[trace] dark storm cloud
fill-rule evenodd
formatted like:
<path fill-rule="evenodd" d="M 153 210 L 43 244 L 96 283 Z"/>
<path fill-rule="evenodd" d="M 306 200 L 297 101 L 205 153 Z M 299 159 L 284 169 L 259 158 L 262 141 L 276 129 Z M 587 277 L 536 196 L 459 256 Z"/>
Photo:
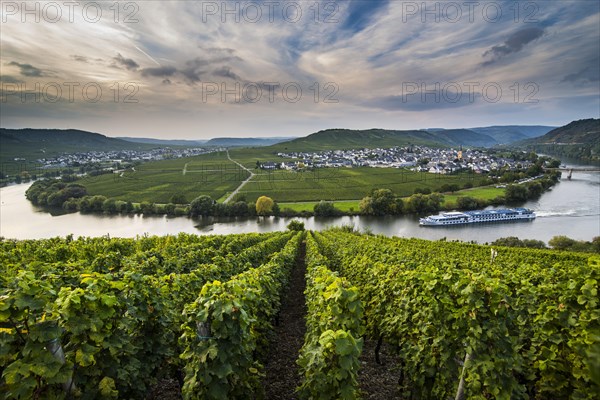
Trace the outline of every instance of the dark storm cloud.
<path fill-rule="evenodd" d="M 147 77 L 163 77 L 161 78 L 171 77 L 177 73 L 177 69 L 172 66 L 162 66 L 160 67 L 144 68 L 141 72 L 142 76 Z"/>
<path fill-rule="evenodd" d="M 136 70 L 139 68 L 139 64 L 132 59 L 126 58 L 124 58 L 119 52 L 116 57 L 112 59 L 118 64 L 124 67 L 129 70 Z"/>
<path fill-rule="evenodd" d="M 13 61 L 9 63 L 8 64 L 8 65 L 13 66 L 17 66 L 20 70 L 21 75 L 29 77 L 39 77 L 44 76 L 42 70 L 29 64 L 24 64 Z"/>
<path fill-rule="evenodd" d="M 525 28 L 511 34 L 507 40 L 501 45 L 494 46 L 483 54 L 483 57 L 489 57 L 489 60 L 482 63 L 483 66 L 491 65 L 510 54 L 519 52 L 528 44 L 542 36 L 545 31 L 543 28 L 535 27 L 528 27 L 530 28 Z"/>

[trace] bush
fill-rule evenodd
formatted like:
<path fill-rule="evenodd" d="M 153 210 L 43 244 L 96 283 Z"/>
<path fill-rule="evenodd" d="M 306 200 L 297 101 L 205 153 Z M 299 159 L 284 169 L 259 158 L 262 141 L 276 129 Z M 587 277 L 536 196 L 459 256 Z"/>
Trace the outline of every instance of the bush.
<path fill-rule="evenodd" d="M 170 201 L 170 203 L 177 204 L 187 204 L 188 202 L 184 194 L 179 193 L 171 196 Z"/>
<path fill-rule="evenodd" d="M 325 201 L 321 201 L 315 205 L 313 209 L 315 217 L 316 216 L 323 216 L 325 217 L 336 216 L 340 214 L 339 210 L 337 210 L 332 202 Z"/>
<path fill-rule="evenodd" d="M 193 200 L 190 205 L 190 214 L 192 217 L 199 216 L 205 216 L 212 215 L 214 210 L 215 202 L 210 196 L 202 195 Z"/>
<path fill-rule="evenodd" d="M 304 231 L 305 229 L 304 223 L 300 221 L 296 220 L 292 220 L 287 226 L 287 229 L 291 231 Z"/>
<path fill-rule="evenodd" d="M 478 208 L 479 208 L 479 204 L 477 200 L 477 199 L 474 198 L 469 196 L 462 196 L 457 198 L 457 206 L 459 209 L 468 210 L 474 210 Z"/>

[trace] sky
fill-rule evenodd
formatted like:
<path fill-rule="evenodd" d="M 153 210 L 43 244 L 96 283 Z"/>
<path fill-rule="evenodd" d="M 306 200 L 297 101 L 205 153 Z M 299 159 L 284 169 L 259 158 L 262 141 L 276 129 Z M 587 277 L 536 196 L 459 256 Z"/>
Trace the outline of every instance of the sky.
<path fill-rule="evenodd" d="M 451 128 L 521 124 L 560 126 L 581 118 L 600 118 L 600 3 L 596 0 L 556 1 L 398 1 L 392 0 L 286 1 L 58 1 L 28 2 L 0 1 L 0 126 L 4 128 L 74 128 L 115 136 L 193 139 L 220 137 L 304 136 L 328 128 L 368 129 L 373 128 L 398 129 Z"/>

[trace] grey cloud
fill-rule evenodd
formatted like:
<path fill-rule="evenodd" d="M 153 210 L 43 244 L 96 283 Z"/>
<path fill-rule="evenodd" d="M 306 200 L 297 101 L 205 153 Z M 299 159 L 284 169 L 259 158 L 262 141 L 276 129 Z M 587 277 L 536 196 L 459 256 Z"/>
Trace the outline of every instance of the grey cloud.
<path fill-rule="evenodd" d="M 545 31 L 543 28 L 535 27 L 528 27 L 515 32 L 509 36 L 509 38 L 501 45 L 494 46 L 483 54 L 483 57 L 490 57 L 489 60 L 482 63 L 483 66 L 487 66 L 493 64 L 509 54 L 516 53 L 522 50 L 526 45 L 542 36 Z"/>
<path fill-rule="evenodd" d="M 202 48 L 205 49 L 207 52 L 212 53 L 219 53 L 224 52 L 230 54 L 236 53 L 235 52 L 235 50 L 230 48 L 211 47 L 209 48 Z"/>
<path fill-rule="evenodd" d="M 116 57 L 113 58 L 114 61 L 129 70 L 136 70 L 139 68 L 139 64 L 132 59 L 126 58 L 124 58 L 119 52 Z"/>
<path fill-rule="evenodd" d="M 481 94 L 475 94 L 471 99 L 468 92 L 459 93 L 447 91 L 444 92 L 440 91 L 437 97 L 432 94 L 426 94 L 422 96 L 420 92 L 410 95 L 387 96 L 371 100 L 362 104 L 367 107 L 393 111 L 401 110 L 406 111 L 427 111 L 432 110 L 457 108 L 475 104 L 481 98 Z"/>
<path fill-rule="evenodd" d="M 74 60 L 80 62 L 88 63 L 89 61 L 87 57 L 78 55 L 72 55 L 69 57 Z"/>
<path fill-rule="evenodd" d="M 563 78 L 561 82 L 569 82 L 573 83 L 580 82 L 578 83 L 596 82 L 600 82 L 600 58 L 597 53 L 592 56 L 585 59 L 580 63 L 578 63 L 579 69 L 575 72 L 567 75 Z"/>
<path fill-rule="evenodd" d="M 19 67 L 21 75 L 31 77 L 39 77 L 44 76 L 42 70 L 29 64 L 24 64 L 13 61 L 7 64 L 11 66 L 15 66 Z"/>
<path fill-rule="evenodd" d="M 174 67 L 170 66 L 163 66 L 159 67 L 156 67 L 148 68 L 141 70 L 141 72 L 142 76 L 147 77 L 149 76 L 154 77 L 164 77 L 162 78 L 174 76 L 177 71 L 178 70 Z"/>
<path fill-rule="evenodd" d="M 196 59 L 186 61 L 184 69 L 180 70 L 181 74 L 190 82 L 193 83 L 200 82 L 201 78 L 205 71 L 202 70 L 202 68 L 210 64 L 210 62 L 199 58 L 194 58 Z"/>
<path fill-rule="evenodd" d="M 586 82 L 596 82 L 600 81 L 600 73 L 598 69 L 594 69 L 589 67 L 587 67 L 575 73 L 570 74 L 566 76 L 562 79 L 562 82 L 579 82 L 577 81 Z"/>
<path fill-rule="evenodd" d="M 230 66 L 219 66 L 215 69 L 213 69 L 216 65 L 238 57 L 225 56 L 211 59 L 204 59 L 199 57 L 186 61 L 182 67 L 169 66 L 165 66 L 141 69 L 141 75 L 145 77 L 151 77 L 170 78 L 176 76 L 182 77 L 187 84 L 195 84 L 201 81 L 207 76 L 211 76 L 231 79 L 235 81 L 246 82 L 243 78 L 234 72 Z M 173 83 L 168 79 L 164 79 L 163 83 L 168 84 Z"/>
<path fill-rule="evenodd" d="M 12 76 L 6 75 L 0 75 L 0 81 L 4 83 L 5 83 L 13 84 L 24 83 L 24 81 L 19 79 Z"/>
<path fill-rule="evenodd" d="M 231 71 L 230 67 L 223 66 L 212 72 L 216 76 L 223 77 L 233 79 L 231 80 L 241 81 L 243 80 L 240 76 Z"/>

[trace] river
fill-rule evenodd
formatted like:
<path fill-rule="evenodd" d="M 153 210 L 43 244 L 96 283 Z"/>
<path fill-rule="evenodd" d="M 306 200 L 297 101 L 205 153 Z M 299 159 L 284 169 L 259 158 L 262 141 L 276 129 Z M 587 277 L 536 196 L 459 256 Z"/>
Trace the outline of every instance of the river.
<path fill-rule="evenodd" d="M 475 241 L 479 243 L 491 242 L 501 237 L 516 236 L 522 239 L 534 239 L 547 241 L 554 236 L 563 235 L 580 240 L 589 240 L 600 235 L 600 174 L 592 172 L 574 172 L 571 180 L 564 179 L 538 199 L 525 203 L 524 207 L 533 209 L 538 217 L 531 222 L 481 224 L 447 227 L 419 227 L 417 216 L 387 217 L 370 217 L 362 216 L 330 218 L 300 218 L 307 229 L 321 230 L 331 226 L 352 225 L 361 231 L 368 230 L 376 234 L 391 236 L 416 237 L 435 240 L 443 238 L 450 240 Z M 185 217 L 126 215 L 98 215 L 75 213 L 54 216 L 32 205 L 25 199 L 24 194 L 30 184 L 22 184 L 0 188 L 0 236 L 7 238 L 26 239 L 47 238 L 72 234 L 76 236 L 89 236 L 134 237 L 138 235 L 174 235 L 180 232 L 202 234 L 224 234 L 284 230 L 292 218 L 208 218 L 196 220 Z"/>

